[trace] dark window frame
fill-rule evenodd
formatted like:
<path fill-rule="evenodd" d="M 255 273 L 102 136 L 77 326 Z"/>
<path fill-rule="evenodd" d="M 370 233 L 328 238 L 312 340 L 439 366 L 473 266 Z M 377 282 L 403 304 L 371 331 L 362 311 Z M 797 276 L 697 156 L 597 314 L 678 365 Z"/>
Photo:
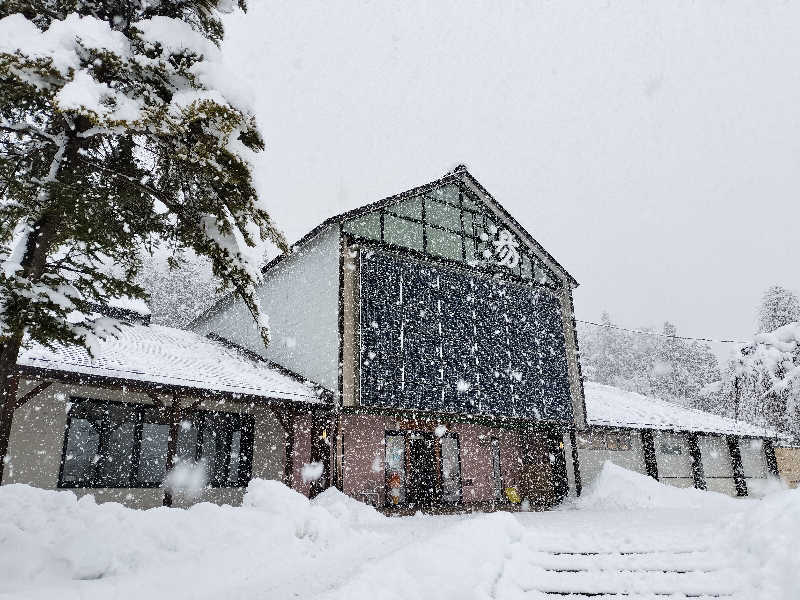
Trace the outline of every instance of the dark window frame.
<path fill-rule="evenodd" d="M 154 405 L 86 397 L 69 397 L 70 406 L 65 426 L 57 487 L 67 489 L 143 489 L 160 488 L 163 482 L 149 482 L 140 480 L 140 466 L 143 428 L 144 424 L 169 424 L 169 413 Z M 87 403 L 102 407 L 116 406 L 129 411 L 136 416 L 134 421 L 124 421 L 134 423 L 134 436 L 130 468 L 127 485 L 109 485 L 96 477 L 72 481 L 64 481 L 68 443 L 73 419 L 78 418 L 73 414 L 76 408 Z M 222 473 L 214 473 L 206 486 L 210 488 L 233 488 L 246 487 L 251 478 L 254 440 L 254 417 L 248 414 L 224 411 L 194 410 L 186 417 L 198 431 L 194 444 L 194 460 L 198 460 L 201 454 L 202 438 L 202 431 L 212 419 L 227 420 L 236 425 L 221 430 L 224 436 L 222 453 L 228 456 Z M 232 437 L 240 431 L 239 468 L 239 478 L 234 482 L 228 481 Z M 152 414 L 158 415 L 158 420 L 151 418 Z M 108 414 L 106 407 L 106 419 Z"/>

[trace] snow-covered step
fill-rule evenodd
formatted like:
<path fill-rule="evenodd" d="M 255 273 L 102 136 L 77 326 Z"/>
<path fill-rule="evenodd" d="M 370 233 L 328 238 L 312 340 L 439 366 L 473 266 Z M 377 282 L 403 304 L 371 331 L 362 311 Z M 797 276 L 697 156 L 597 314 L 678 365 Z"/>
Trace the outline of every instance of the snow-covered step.
<path fill-rule="evenodd" d="M 735 571 L 731 570 L 707 572 L 691 572 L 679 573 L 675 572 L 618 570 L 614 571 L 593 570 L 577 571 L 558 571 L 539 568 L 528 564 L 517 563 L 507 566 L 506 575 L 517 585 L 524 590 L 562 594 L 620 594 L 659 595 L 714 596 L 731 595 L 737 590 Z"/>
<path fill-rule="evenodd" d="M 532 552 L 526 556 L 532 565 L 549 570 L 621 570 L 685 572 L 692 571 L 715 571 L 727 567 L 726 561 L 718 555 L 700 551 L 676 553 L 657 551 L 642 553 L 564 553 Z"/>

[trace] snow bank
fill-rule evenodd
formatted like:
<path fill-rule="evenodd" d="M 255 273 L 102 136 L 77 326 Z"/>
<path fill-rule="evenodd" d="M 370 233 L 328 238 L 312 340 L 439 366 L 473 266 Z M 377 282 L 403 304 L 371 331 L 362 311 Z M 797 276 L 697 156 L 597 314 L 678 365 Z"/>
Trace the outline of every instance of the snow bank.
<path fill-rule="evenodd" d="M 148 571 L 165 569 L 185 563 L 189 557 L 194 565 L 219 564 L 221 555 L 233 561 L 243 553 L 258 555 L 259 560 L 284 563 L 347 537 L 347 529 L 356 523 L 376 523 L 386 518 L 373 509 L 343 495 L 336 490 L 329 490 L 312 501 L 278 482 L 255 479 L 250 483 L 241 508 L 203 503 L 186 510 L 165 508 L 134 510 L 115 503 L 97 504 L 92 496 L 77 497 L 71 491 L 47 491 L 20 484 L 0 486 L 0 593 L 17 591 L 67 580 L 93 580 Z"/>
<path fill-rule="evenodd" d="M 753 508 L 737 516 L 731 528 L 730 539 L 727 546 L 732 552 L 737 553 L 744 567 L 739 571 L 750 576 L 753 589 L 759 589 L 760 597 L 775 600 L 795 600 L 800 597 L 800 578 L 796 577 L 800 569 L 800 553 L 797 549 L 797 542 L 800 537 L 800 488 L 773 494 L 754 504 Z"/>
<path fill-rule="evenodd" d="M 600 473 L 581 497 L 575 500 L 571 506 L 584 509 L 601 510 L 666 509 L 731 507 L 741 502 L 723 494 L 689 488 L 678 488 L 661 483 L 648 476 L 633 472 L 606 461 Z"/>

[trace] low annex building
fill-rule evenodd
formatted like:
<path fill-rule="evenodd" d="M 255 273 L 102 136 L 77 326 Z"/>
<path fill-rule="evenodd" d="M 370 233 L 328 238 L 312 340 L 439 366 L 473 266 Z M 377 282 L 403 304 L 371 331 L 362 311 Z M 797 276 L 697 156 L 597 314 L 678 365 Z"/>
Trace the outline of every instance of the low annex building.
<path fill-rule="evenodd" d="M 778 475 L 775 444 L 784 437 L 772 429 L 690 408 L 656 398 L 593 382 L 585 382 L 587 428 L 578 433 L 577 443 L 582 481 L 588 485 L 597 476 L 605 461 L 610 461 L 624 468 L 652 476 L 662 482 L 679 487 L 692 487 L 741 496 L 757 494 L 763 490 L 769 477 Z"/>
<path fill-rule="evenodd" d="M 271 321 L 273 343 L 265 349 L 246 307 L 233 297 L 225 297 L 184 331 L 150 324 L 134 315 L 118 337 L 101 343 L 92 357 L 79 348 L 30 348 L 19 361 L 23 382 L 12 426 L 9 461 L 3 483 L 22 482 L 46 488 L 67 488 L 139 507 L 207 501 L 237 503 L 252 477 L 279 479 L 309 496 L 333 484 L 355 498 L 389 510 L 415 510 L 421 507 L 491 507 L 521 498 L 544 507 L 580 492 L 607 459 L 676 484 L 743 492 L 741 482 L 758 459 L 774 471 L 770 443 L 754 453 L 735 440 L 777 437 L 667 422 L 662 426 L 636 413 L 626 395 L 615 399 L 591 384 L 586 399 L 578 359 L 572 292 L 578 283 L 462 166 L 433 182 L 329 219 L 298 241 L 292 252 L 267 264 L 258 296 Z M 188 465 L 202 474 L 203 488 L 191 495 L 161 489 L 168 465 Z M 737 452 L 731 472 L 716 471 L 718 451 Z M 618 408 L 612 420 L 602 410 L 609 401 Z M 695 459 L 688 472 L 684 466 L 688 455 Z"/>

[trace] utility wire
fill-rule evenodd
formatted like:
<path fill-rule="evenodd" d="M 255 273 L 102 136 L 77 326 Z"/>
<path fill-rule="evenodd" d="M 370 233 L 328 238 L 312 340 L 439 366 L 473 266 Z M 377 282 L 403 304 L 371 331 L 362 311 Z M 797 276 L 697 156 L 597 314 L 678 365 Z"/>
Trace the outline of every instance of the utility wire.
<path fill-rule="evenodd" d="M 731 339 L 725 339 L 721 340 L 709 338 L 703 338 L 665 334 L 656 332 L 630 329 L 610 324 L 599 323 L 577 319 L 575 320 L 579 323 L 595 326 L 619 330 L 637 334 L 684 340 L 699 341 L 717 343 L 753 344 L 752 340 L 747 341 Z"/>

